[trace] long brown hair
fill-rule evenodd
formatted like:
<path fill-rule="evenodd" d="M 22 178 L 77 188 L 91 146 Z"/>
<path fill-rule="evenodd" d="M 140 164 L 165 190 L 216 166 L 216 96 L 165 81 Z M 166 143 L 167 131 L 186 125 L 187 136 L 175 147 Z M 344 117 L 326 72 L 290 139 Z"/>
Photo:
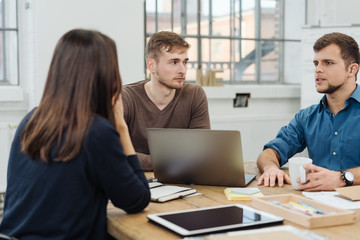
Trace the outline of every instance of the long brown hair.
<path fill-rule="evenodd" d="M 66 162 L 74 158 L 79 152 L 82 146 L 86 132 L 94 116 L 98 115 L 107 119 L 114 124 L 113 97 L 117 98 L 121 91 L 121 79 L 118 66 L 116 43 L 107 36 L 95 31 L 80 29 L 74 29 L 63 35 L 57 44 L 54 52 L 41 101 L 38 107 L 24 129 L 21 136 L 22 151 L 34 159 L 40 158 L 47 163 L 50 159 L 50 153 L 55 146 L 56 153 L 53 160 Z"/>

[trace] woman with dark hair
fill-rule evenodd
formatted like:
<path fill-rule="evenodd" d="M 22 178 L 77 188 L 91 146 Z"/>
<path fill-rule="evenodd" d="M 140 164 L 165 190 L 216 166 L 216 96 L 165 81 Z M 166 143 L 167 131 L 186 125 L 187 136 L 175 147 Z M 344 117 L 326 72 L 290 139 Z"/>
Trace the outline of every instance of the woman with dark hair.
<path fill-rule="evenodd" d="M 142 211 L 149 203 L 150 195 L 148 184 L 136 156 L 123 115 L 121 92 L 121 81 L 118 65 L 116 45 L 113 40 L 99 32 L 79 29 L 68 31 L 60 40 L 55 49 L 42 98 L 38 107 L 27 114 L 18 127 L 12 146 L 9 160 L 8 177 L 3 219 L 0 226 L 0 232 L 22 239 L 105 239 L 107 234 L 106 206 L 109 200 L 116 206 L 130 213 Z"/>

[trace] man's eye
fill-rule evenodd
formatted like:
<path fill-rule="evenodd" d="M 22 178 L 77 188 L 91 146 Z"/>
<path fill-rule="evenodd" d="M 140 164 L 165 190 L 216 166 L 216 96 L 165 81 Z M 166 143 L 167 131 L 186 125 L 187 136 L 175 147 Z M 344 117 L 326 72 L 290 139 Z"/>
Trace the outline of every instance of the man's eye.
<path fill-rule="evenodd" d="M 326 62 L 327 65 L 329 65 L 333 64 L 333 62 Z"/>

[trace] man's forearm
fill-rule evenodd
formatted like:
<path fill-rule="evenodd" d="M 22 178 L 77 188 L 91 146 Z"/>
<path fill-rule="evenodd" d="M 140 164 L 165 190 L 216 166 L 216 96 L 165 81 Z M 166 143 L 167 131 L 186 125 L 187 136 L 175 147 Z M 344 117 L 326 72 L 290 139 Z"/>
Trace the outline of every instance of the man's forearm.
<path fill-rule="evenodd" d="M 267 148 L 260 154 L 257 160 L 257 165 L 261 173 L 263 173 L 267 169 L 270 167 L 275 167 L 279 168 L 280 167 L 279 160 L 279 156 L 277 152 L 273 149 L 269 148 Z"/>

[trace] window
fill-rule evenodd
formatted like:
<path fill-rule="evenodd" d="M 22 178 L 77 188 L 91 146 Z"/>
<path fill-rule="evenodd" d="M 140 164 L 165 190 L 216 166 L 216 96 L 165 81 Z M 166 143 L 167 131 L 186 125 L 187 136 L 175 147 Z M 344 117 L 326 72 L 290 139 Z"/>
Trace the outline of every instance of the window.
<path fill-rule="evenodd" d="M 255 83 L 284 83 L 284 57 L 284 48 L 291 45 L 293 49 L 300 49 L 300 36 L 296 39 L 285 39 L 284 32 L 284 18 L 285 0 L 146 0 L 145 9 L 145 24 L 146 40 L 153 33 L 164 30 L 176 32 L 186 39 L 191 45 L 189 52 L 190 61 L 188 65 L 187 79 L 195 81 L 199 70 L 205 76 L 208 70 L 220 70 L 219 76 L 223 79 L 225 84 Z M 300 29 L 301 23 L 291 27 Z M 294 18 L 300 19 L 299 10 Z M 296 62 L 301 60 L 298 58 L 290 60 Z"/>
<path fill-rule="evenodd" d="M 18 85 L 18 31 L 17 8 L 17 0 L 0 0 L 0 86 L 5 85 Z"/>

